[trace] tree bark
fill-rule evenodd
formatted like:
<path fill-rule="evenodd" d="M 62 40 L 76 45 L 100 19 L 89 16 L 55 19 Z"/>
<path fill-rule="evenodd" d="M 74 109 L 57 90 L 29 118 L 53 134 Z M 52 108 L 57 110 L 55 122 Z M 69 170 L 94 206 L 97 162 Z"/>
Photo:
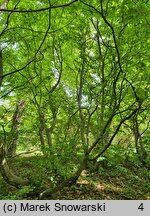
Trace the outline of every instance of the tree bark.
<path fill-rule="evenodd" d="M 56 186 L 55 188 L 51 188 L 46 190 L 41 193 L 40 193 L 39 197 L 40 201 L 42 199 L 46 199 L 44 198 L 49 197 L 53 198 L 53 195 L 57 192 L 61 190 L 65 187 L 71 186 L 71 185 L 75 184 L 79 177 L 82 171 L 86 168 L 88 159 L 87 156 L 85 156 L 80 165 L 78 169 L 74 174 L 73 176 L 67 179 L 61 183 Z"/>
<path fill-rule="evenodd" d="M 22 112 L 24 108 L 25 104 L 25 102 L 21 100 L 20 99 L 17 103 L 15 111 L 13 115 L 12 121 L 12 125 L 9 138 L 8 142 L 7 153 L 7 157 L 9 157 L 9 158 L 14 156 L 16 152 L 17 143 L 19 132 L 18 130 L 21 122 Z"/>
<path fill-rule="evenodd" d="M 0 147 L 0 171 L 4 180 L 9 184 L 18 188 L 18 187 L 23 186 L 28 184 L 28 180 L 21 179 L 21 178 L 15 175 L 9 167 L 8 163 L 5 157 L 4 148 L 2 144 Z"/>
<path fill-rule="evenodd" d="M 0 47 L 0 87 L 2 85 L 2 81 L 3 71 L 3 64 L 2 53 L 2 49 Z"/>
<path fill-rule="evenodd" d="M 145 162 L 148 155 L 144 147 L 142 139 L 142 136 L 139 129 L 138 116 L 138 112 L 133 118 L 133 131 L 135 142 L 135 146 L 138 157 L 140 161 L 144 166 L 146 162 Z"/>
<path fill-rule="evenodd" d="M 41 144 L 41 148 L 42 152 L 44 152 L 45 146 L 45 141 L 43 133 L 45 128 L 45 122 L 44 115 L 39 111 L 38 110 L 39 116 L 40 125 L 39 130 L 39 135 Z"/>
<path fill-rule="evenodd" d="M 5 157 L 5 151 L 4 147 L 2 143 L 0 143 L 0 173 L 1 173 L 4 180 L 9 184 L 16 187 L 22 186 L 28 184 L 28 181 L 20 178 L 13 173 L 9 166 Z M 0 48 L 0 88 L 2 84 L 3 69 L 3 65 L 2 52 L 1 46 Z M 5 0 L 4 4 L 2 5 L 0 5 L 0 8 L 6 8 L 8 1 L 9 0 Z"/>

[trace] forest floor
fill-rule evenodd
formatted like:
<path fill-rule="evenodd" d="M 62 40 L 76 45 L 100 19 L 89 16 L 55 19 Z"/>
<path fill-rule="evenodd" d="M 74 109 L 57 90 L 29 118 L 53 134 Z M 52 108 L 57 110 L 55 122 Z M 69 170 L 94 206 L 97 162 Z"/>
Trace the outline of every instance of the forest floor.
<path fill-rule="evenodd" d="M 77 184 L 70 187 L 63 188 L 62 190 L 58 192 L 54 195 L 53 199 L 66 200 L 70 200 L 74 199 L 81 200 L 142 200 L 150 200 L 150 171 L 146 169 L 141 167 L 137 167 L 127 164 L 118 164 L 112 163 L 105 167 L 100 167 L 98 171 L 84 170 L 81 175 L 77 182 Z M 28 178 L 31 184 L 28 186 L 24 186 L 21 188 L 17 189 L 11 186 L 4 182 L 0 174 L 0 200 L 6 199 L 11 200 L 18 200 L 23 199 L 34 200 L 38 199 L 38 195 L 46 189 L 57 183 L 56 178 L 59 182 L 60 176 L 57 174 L 53 174 L 48 168 L 48 163 L 45 162 L 42 156 L 31 156 L 25 155 L 24 157 L 20 156 L 15 159 L 11 164 L 11 168 L 12 167 L 15 174 L 24 178 Z"/>

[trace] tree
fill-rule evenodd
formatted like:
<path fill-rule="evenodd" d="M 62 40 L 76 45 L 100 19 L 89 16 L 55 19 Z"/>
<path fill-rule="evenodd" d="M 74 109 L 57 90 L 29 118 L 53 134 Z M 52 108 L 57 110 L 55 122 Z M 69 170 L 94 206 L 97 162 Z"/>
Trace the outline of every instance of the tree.
<path fill-rule="evenodd" d="M 19 134 L 18 126 L 26 134 L 22 142 L 28 139 L 38 147 L 40 146 L 41 151 L 52 159 L 53 167 L 61 175 L 65 169 L 66 179 L 55 188 L 44 191 L 40 196 L 41 198 L 50 193 L 54 193 L 62 187 L 75 183 L 81 173 L 92 161 L 96 164 L 101 156 L 105 153 L 110 146 L 115 143 L 115 139 L 120 136 L 121 129 L 128 125 L 134 133 L 136 149 L 145 154 L 146 149 L 142 141 L 142 136 L 139 130 L 139 118 L 148 125 L 149 101 L 149 97 L 147 93 L 149 90 L 149 55 L 147 51 L 149 46 L 149 40 L 147 36 L 149 32 L 149 16 L 145 16 L 149 13 L 148 2 L 138 1 L 139 2 L 113 1 L 87 1 L 77 0 L 68 2 L 60 0 L 59 5 L 52 1 L 42 2 L 34 1 L 30 2 L 30 8 L 26 8 L 30 1 L 27 0 L 22 2 L 12 1 L 0 9 L 1 13 L 0 17 L 2 24 L 0 38 L 1 45 L 0 66 L 1 98 L 11 101 L 23 101 L 26 103 L 22 125 L 12 121 L 12 130 L 8 130 L 10 134 L 16 133 L 15 141 L 21 141 Z M 20 109 L 12 116 L 13 121 L 18 115 L 21 119 Z M 129 124 L 133 124 L 131 128 Z M 12 138 L 9 139 L 13 142 Z"/>

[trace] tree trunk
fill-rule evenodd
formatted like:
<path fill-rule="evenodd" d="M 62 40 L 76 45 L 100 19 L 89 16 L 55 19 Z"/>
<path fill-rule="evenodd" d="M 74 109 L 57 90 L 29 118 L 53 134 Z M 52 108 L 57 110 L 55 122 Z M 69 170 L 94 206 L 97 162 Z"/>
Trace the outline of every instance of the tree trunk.
<path fill-rule="evenodd" d="M 3 64 L 2 55 L 2 51 L 0 47 L 0 87 L 2 85 L 2 81 L 3 71 Z"/>
<path fill-rule="evenodd" d="M 28 183 L 28 180 L 21 179 L 21 178 L 15 175 L 9 167 L 9 166 L 5 157 L 4 150 L 4 148 L 2 144 L 0 147 L 0 170 L 4 180 L 9 184 L 13 186 L 18 187 L 25 185 L 29 184 Z"/>
<path fill-rule="evenodd" d="M 45 124 L 44 115 L 39 112 L 39 117 L 40 125 L 39 130 L 39 134 L 41 145 L 41 149 L 44 154 L 45 145 L 45 141 L 43 133 L 45 128 Z"/>
<path fill-rule="evenodd" d="M 51 136 L 52 132 L 51 128 L 46 128 L 46 135 L 49 148 L 53 147 L 52 146 L 52 137 Z"/>
<path fill-rule="evenodd" d="M 17 103 L 15 112 L 14 112 L 12 120 L 12 125 L 9 138 L 8 142 L 7 153 L 7 157 L 9 157 L 9 158 L 14 156 L 16 152 L 17 143 L 19 132 L 18 130 L 21 122 L 22 112 L 24 108 L 25 102 L 20 100 Z"/>
<path fill-rule="evenodd" d="M 43 199 L 47 197 L 49 197 L 53 198 L 53 195 L 57 192 L 61 190 L 65 187 L 71 186 L 71 185 L 75 184 L 79 177 L 82 171 L 86 168 L 88 159 L 87 159 L 86 155 L 85 157 L 81 163 L 78 169 L 73 176 L 68 179 L 67 179 L 63 182 L 59 184 L 54 188 L 51 188 L 44 191 L 39 195 L 39 199 Z"/>
<path fill-rule="evenodd" d="M 139 127 L 138 118 L 137 114 L 136 114 L 133 119 L 133 130 L 135 142 L 136 151 L 139 159 L 142 164 L 145 165 L 146 162 L 145 162 L 148 155 L 144 147 L 141 134 L 139 130 Z"/>
<path fill-rule="evenodd" d="M 46 134 L 49 148 L 50 146 L 50 149 L 53 145 L 52 134 L 57 121 L 57 111 L 56 110 L 52 110 L 53 118 L 51 124 L 52 125 L 48 128 L 47 126 L 46 129 Z"/>

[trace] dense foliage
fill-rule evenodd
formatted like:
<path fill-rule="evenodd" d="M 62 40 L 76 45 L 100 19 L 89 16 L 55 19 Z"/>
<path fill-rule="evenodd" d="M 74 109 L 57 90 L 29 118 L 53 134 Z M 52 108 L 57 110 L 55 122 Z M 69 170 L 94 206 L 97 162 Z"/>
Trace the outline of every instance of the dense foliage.
<path fill-rule="evenodd" d="M 95 172 L 105 171 L 106 177 L 111 163 L 119 167 L 129 164 L 141 169 L 150 169 L 150 130 L 149 126 L 150 106 L 150 52 L 150 27 L 150 1 L 100 0 L 78 0 L 70 1 L 64 0 L 58 1 L 54 0 L 40 1 L 35 0 L 31 1 L 6 0 L 0 2 L 0 122 L 0 151 L 1 173 L 6 182 L 16 187 L 18 184 L 30 190 L 37 186 L 41 188 L 41 198 L 58 191 L 65 186 L 74 184 L 85 169 Z M 34 175 L 24 182 L 16 176 L 17 180 L 11 175 L 12 171 L 19 173 L 17 167 L 23 167 L 15 163 L 16 156 L 23 151 L 37 154 L 36 158 L 43 157 L 37 164 L 41 170 L 46 170 L 48 178 L 52 182 L 52 186 L 44 187 L 41 178 L 34 182 Z M 12 159 L 15 167 L 8 167 Z M 2 165 L 5 159 L 7 169 Z"/>

